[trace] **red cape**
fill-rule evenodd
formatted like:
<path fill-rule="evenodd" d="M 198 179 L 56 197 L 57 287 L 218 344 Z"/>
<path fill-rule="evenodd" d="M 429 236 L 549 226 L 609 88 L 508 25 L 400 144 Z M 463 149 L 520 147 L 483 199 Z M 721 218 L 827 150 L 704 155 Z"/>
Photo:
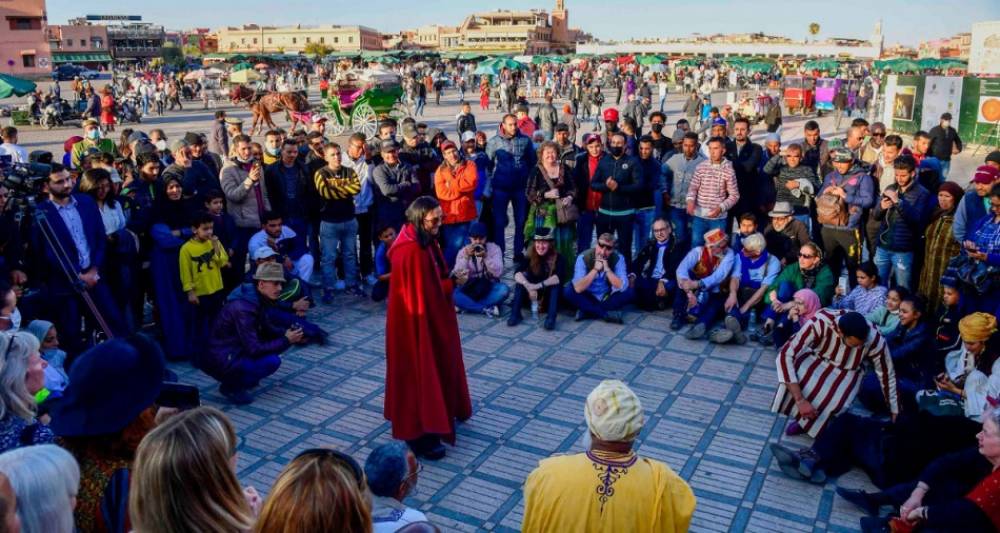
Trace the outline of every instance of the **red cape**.
<path fill-rule="evenodd" d="M 412 440 L 427 434 L 438 434 L 447 442 L 454 444 L 454 419 L 467 420 L 472 414 L 457 320 L 452 299 L 453 284 L 448 277 L 442 252 L 435 241 L 426 248 L 420 247 L 413 225 L 406 224 L 388 252 L 392 273 L 389 290 L 386 329 L 386 354 L 387 360 L 384 417 L 392 422 L 392 437 L 402 440 Z"/>

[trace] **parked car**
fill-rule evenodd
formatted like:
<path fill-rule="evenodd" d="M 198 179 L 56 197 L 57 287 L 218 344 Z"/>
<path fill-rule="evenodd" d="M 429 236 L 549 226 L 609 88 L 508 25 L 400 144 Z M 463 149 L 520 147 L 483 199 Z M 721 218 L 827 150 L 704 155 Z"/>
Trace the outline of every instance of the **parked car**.
<path fill-rule="evenodd" d="M 55 79 L 60 81 L 67 80 L 71 80 L 75 77 L 78 76 L 85 79 L 94 79 L 98 78 L 100 74 L 99 72 L 82 67 L 70 64 L 58 66 L 52 74 Z"/>

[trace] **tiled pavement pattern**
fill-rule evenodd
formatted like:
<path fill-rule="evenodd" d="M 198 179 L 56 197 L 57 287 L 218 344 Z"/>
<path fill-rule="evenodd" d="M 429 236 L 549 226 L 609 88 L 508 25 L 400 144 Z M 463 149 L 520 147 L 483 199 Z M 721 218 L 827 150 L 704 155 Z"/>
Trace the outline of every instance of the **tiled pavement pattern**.
<path fill-rule="evenodd" d="M 417 493 L 406 502 L 423 511 L 446 531 L 517 531 L 523 515 L 522 483 L 541 457 L 582 450 L 584 397 L 604 378 L 622 378 L 640 396 L 647 418 L 637 452 L 666 462 L 691 484 L 699 500 L 691 531 L 856 531 L 860 513 L 834 493 L 834 482 L 821 487 L 787 479 L 780 473 L 766 445 L 781 437 L 785 419 L 769 412 L 775 386 L 774 352 L 754 346 L 716 346 L 704 341 L 693 342 L 669 331 L 670 312 L 644 313 L 627 311 L 625 326 L 593 321 L 576 323 L 567 312 L 560 316 L 556 331 L 548 332 L 530 320 L 512 329 L 502 320 L 464 313 L 459 318 L 474 416 L 458 428 L 457 444 L 441 462 L 426 462 Z M 374 447 L 391 439 L 390 425 L 383 419 L 385 307 L 356 297 L 340 295 L 332 307 L 319 306 L 310 313 L 331 333 L 329 345 L 303 347 L 287 354 L 279 371 L 256 391 L 257 401 L 243 408 L 224 404 L 212 379 L 189 367 L 177 367 L 181 380 L 199 385 L 206 403 L 223 407 L 236 425 L 241 439 L 238 473 L 242 480 L 265 494 L 285 463 L 307 447 L 330 446 L 349 452 L 361 463 Z M 849 487 L 870 486 L 864 473 L 852 472 L 839 481 Z"/>

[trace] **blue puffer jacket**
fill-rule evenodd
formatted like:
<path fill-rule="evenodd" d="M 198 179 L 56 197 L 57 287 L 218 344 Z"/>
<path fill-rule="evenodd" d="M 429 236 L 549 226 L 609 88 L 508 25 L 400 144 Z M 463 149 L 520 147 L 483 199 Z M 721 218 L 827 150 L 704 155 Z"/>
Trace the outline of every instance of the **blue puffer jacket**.
<path fill-rule="evenodd" d="M 926 228 L 930 212 L 930 192 L 918 183 L 913 183 L 908 190 L 899 196 L 899 203 L 887 209 L 882 209 L 881 201 L 877 201 L 873 210 L 873 216 L 881 222 L 878 238 L 878 245 L 890 251 L 903 252 L 913 251 Z M 899 191 L 899 186 L 894 184 L 885 189 Z"/>
<path fill-rule="evenodd" d="M 526 189 L 528 175 L 537 162 L 537 156 L 530 138 L 517 131 L 513 137 L 506 137 L 501 134 L 493 137 L 487 142 L 486 152 L 492 167 L 491 172 L 490 185 L 493 190 L 516 191 L 522 191 Z"/>
<path fill-rule="evenodd" d="M 222 379 L 241 358 L 257 359 L 267 355 L 280 353 L 291 346 L 284 334 L 285 330 L 278 327 L 266 319 L 264 306 L 252 284 L 244 284 L 233 291 L 215 321 L 208 347 L 197 366 L 215 379 Z"/>

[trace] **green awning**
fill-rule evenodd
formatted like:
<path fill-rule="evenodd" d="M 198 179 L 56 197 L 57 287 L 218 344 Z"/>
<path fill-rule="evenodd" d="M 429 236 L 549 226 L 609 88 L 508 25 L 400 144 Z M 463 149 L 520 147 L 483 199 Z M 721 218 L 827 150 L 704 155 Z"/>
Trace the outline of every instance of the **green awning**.
<path fill-rule="evenodd" d="M 69 63 L 97 62 L 111 62 L 112 59 L 109 53 L 105 52 L 52 52 L 52 61 L 54 64 Z"/>

